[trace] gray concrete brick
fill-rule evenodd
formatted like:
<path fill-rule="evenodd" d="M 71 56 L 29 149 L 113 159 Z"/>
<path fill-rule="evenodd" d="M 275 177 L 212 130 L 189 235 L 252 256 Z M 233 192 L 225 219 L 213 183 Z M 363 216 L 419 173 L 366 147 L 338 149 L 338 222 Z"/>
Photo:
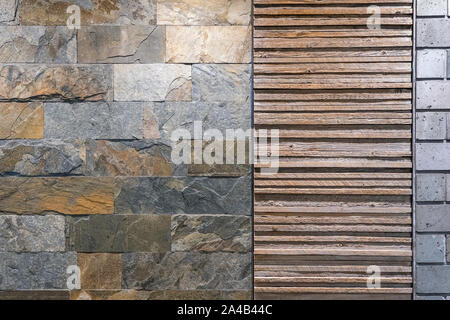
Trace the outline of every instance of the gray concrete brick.
<path fill-rule="evenodd" d="M 447 50 L 447 72 L 446 77 L 449 78 L 450 78 L 450 50 Z"/>
<path fill-rule="evenodd" d="M 441 18 L 443 19 L 417 19 L 417 47 L 450 47 L 450 19 Z"/>
<path fill-rule="evenodd" d="M 432 265 L 428 266 L 418 265 L 417 268 L 417 276 L 416 281 L 417 289 L 417 293 L 424 293 L 441 294 L 450 293 L 450 265 Z"/>
<path fill-rule="evenodd" d="M 448 234 L 446 237 L 446 261 L 449 262 L 450 262 L 450 237 Z"/>
<path fill-rule="evenodd" d="M 446 236 L 442 235 L 421 234 L 416 236 L 416 259 L 417 263 L 444 263 L 445 259 L 445 237 Z"/>
<path fill-rule="evenodd" d="M 417 0 L 417 16 L 445 16 L 447 13 L 447 0 Z"/>
<path fill-rule="evenodd" d="M 450 170 L 450 144 L 438 143 L 416 143 L 416 170 Z"/>
<path fill-rule="evenodd" d="M 418 174 L 416 177 L 416 181 L 417 201 L 445 201 L 446 195 L 446 176 L 443 174 Z"/>
<path fill-rule="evenodd" d="M 416 86 L 417 90 L 417 100 L 416 98 L 417 105 L 417 109 L 450 109 L 450 81 L 430 80 L 432 81 L 418 81 Z"/>
<path fill-rule="evenodd" d="M 447 116 L 445 113 L 429 112 L 416 112 L 416 139 L 423 140 L 444 140 L 447 134 L 446 131 Z"/>
<path fill-rule="evenodd" d="M 444 78 L 446 73 L 446 67 L 447 51 L 442 49 L 428 49 L 424 50 L 417 50 L 417 78 Z"/>
<path fill-rule="evenodd" d="M 414 300 L 445 300 L 443 296 L 416 296 L 416 299 Z"/>
<path fill-rule="evenodd" d="M 416 231 L 421 232 L 448 232 L 450 229 L 450 205 L 447 204 L 443 205 L 436 204 L 438 205 L 416 205 Z"/>

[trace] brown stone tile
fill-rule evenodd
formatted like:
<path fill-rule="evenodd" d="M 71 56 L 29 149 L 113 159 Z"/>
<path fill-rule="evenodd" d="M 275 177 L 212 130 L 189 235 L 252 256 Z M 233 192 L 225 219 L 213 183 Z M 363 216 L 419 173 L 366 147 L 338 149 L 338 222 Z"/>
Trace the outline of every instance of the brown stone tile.
<path fill-rule="evenodd" d="M 44 136 L 44 115 L 42 103 L 34 102 L 36 103 L 0 103 L 0 139 L 42 139 Z"/>
<path fill-rule="evenodd" d="M 38 290 L 22 290 L 18 291 L 0 291 L 0 300 L 69 300 L 70 296 L 70 292 L 66 290 L 44 290 L 46 291 Z"/>
<path fill-rule="evenodd" d="M 81 214 L 112 214 L 114 211 L 114 187 L 113 178 L 68 177 L 60 178 L 28 178 L 6 177 L 0 179 L 0 212 L 20 214 L 36 214 L 48 212 L 53 212 L 76 215 Z"/>
<path fill-rule="evenodd" d="M 122 276 L 121 258 L 121 254 L 95 253 L 92 254 L 78 253 L 78 266 L 80 267 L 81 275 L 81 289 L 120 289 Z"/>

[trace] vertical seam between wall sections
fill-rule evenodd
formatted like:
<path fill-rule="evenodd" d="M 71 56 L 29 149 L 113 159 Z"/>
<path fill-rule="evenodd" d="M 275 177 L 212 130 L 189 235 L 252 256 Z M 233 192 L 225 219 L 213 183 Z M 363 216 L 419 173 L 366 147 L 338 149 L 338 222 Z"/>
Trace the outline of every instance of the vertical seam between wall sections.
<path fill-rule="evenodd" d="M 250 19 L 251 37 L 251 54 L 250 69 L 251 73 L 250 78 L 251 79 L 250 84 L 250 91 L 251 125 L 253 140 L 252 147 L 254 151 L 255 144 L 254 129 L 254 61 L 254 9 L 254 1 L 252 0 L 251 3 Z M 254 182 L 254 158 L 252 162 L 253 162 L 251 172 L 252 177 L 251 181 L 252 195 L 251 226 L 252 232 L 252 256 L 251 254 L 252 268 L 251 272 L 252 276 L 252 300 L 255 300 L 255 239 L 254 241 L 255 233 L 255 223 L 254 225 L 255 217 L 255 211 L 254 209 L 255 205 Z M 255 158 L 255 155 L 252 156 Z"/>
<path fill-rule="evenodd" d="M 412 103 L 412 200 L 412 259 L 412 277 L 413 293 L 412 297 L 414 301 L 416 298 L 416 233 L 415 229 L 416 223 L 416 68 L 417 70 L 416 61 L 416 53 L 417 25 L 417 0 L 413 0 L 413 30 L 412 35 L 413 39 L 412 44 Z"/>

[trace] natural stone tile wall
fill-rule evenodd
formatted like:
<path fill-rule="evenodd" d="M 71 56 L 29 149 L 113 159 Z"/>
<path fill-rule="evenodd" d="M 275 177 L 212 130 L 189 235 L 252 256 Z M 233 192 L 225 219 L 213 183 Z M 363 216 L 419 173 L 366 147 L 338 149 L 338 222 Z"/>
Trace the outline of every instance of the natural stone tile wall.
<path fill-rule="evenodd" d="M 252 286 L 252 189 L 250 164 L 175 164 L 171 159 L 171 133 L 182 127 L 193 134 L 195 121 L 202 121 L 203 130 L 249 129 L 251 125 L 251 51 L 251 0 L 1 0 L 0 11 L 0 299 L 250 299 Z M 81 289 L 68 291 L 67 282 L 71 265 L 80 267 Z M 74 12 L 67 9 L 74 4 L 80 8 L 80 29 L 71 29 L 65 24 Z"/>
<path fill-rule="evenodd" d="M 450 244 L 450 148 L 449 142 L 450 135 L 450 76 L 448 58 L 450 54 L 450 14 L 447 0 L 417 0 L 417 78 L 416 91 L 417 95 L 416 104 L 416 204 L 416 299 L 448 299 L 450 295 L 450 254 L 448 249 Z"/>

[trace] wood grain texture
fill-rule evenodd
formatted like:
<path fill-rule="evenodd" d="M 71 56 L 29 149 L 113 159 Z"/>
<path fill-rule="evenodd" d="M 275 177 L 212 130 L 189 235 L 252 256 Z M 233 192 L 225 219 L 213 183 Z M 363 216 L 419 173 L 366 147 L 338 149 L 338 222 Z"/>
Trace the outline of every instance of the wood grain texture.
<path fill-rule="evenodd" d="M 412 132 L 412 0 L 254 0 L 254 122 L 256 129 L 279 129 L 279 171 L 269 176 L 260 172 L 270 164 L 262 162 L 255 163 L 255 238 L 255 299 L 412 299 L 412 216 L 411 205 L 412 183 Z M 367 288 L 368 269 L 373 264 L 381 269 L 381 289 Z M 368 8 L 373 5 L 379 6 L 381 16 L 381 28 L 368 28 L 367 23 L 371 13 Z"/>

